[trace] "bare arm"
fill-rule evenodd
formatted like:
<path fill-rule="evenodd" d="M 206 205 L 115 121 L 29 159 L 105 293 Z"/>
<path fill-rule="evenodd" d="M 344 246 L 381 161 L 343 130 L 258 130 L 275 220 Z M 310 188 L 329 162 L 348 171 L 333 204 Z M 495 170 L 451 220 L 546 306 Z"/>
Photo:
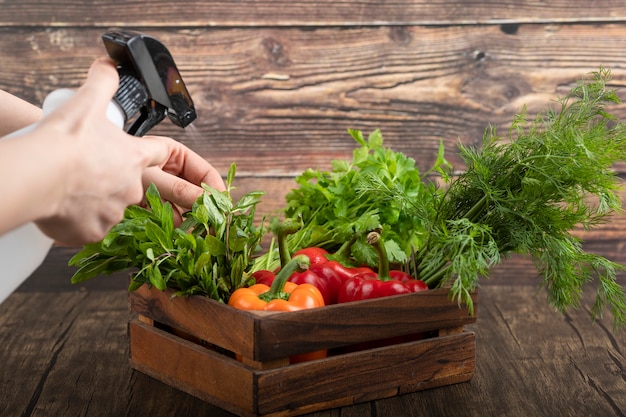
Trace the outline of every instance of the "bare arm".
<path fill-rule="evenodd" d="M 3 115 L 0 119 L 0 137 L 4 136 L 36 122 L 41 118 L 42 114 L 41 109 L 25 101 L 0 89 L 0 115 Z"/>
<path fill-rule="evenodd" d="M 3 197 L 0 206 L 0 214 L 2 218 L 0 222 L 0 235 L 16 226 L 38 217 L 46 211 L 37 204 L 29 204 L 29 200 L 34 202 L 33 195 L 40 195 L 44 191 L 37 186 L 43 182 L 33 178 L 36 174 L 35 169 L 28 169 L 32 165 L 45 172 L 49 170 L 45 164 L 48 158 L 44 157 L 40 151 L 48 152 L 32 143 L 32 139 L 26 138 L 21 141 L 6 139 L 0 139 L 0 178 L 2 178 L 1 193 Z M 7 92 L 0 90 L 0 117 L 0 138 L 40 120 L 42 116 L 41 109 Z M 29 155 L 28 160 L 23 159 L 23 155 Z"/>

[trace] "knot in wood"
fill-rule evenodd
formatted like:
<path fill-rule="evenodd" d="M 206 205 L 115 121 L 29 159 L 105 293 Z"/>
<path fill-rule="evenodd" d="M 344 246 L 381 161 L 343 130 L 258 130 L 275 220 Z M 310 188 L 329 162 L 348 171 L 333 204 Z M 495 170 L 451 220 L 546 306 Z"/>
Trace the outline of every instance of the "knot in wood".
<path fill-rule="evenodd" d="M 262 44 L 266 51 L 268 56 L 269 61 L 274 65 L 283 67 L 289 65 L 290 62 L 285 48 L 283 46 L 279 41 L 275 39 L 270 37 L 263 40 Z"/>
<path fill-rule="evenodd" d="M 392 41 L 397 44 L 402 45 L 407 45 L 411 43 L 413 37 L 412 33 L 408 27 L 404 26 L 393 26 L 390 30 L 389 36 Z"/>

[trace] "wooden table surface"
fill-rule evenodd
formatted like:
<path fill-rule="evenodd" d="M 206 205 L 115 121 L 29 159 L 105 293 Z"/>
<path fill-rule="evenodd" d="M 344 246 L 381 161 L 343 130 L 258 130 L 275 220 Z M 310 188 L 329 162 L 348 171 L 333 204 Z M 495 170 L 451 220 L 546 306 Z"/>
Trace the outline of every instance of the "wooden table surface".
<path fill-rule="evenodd" d="M 233 415 L 131 369 L 128 360 L 127 322 L 133 315 L 128 311 L 125 275 L 102 277 L 79 286 L 68 284 L 73 270 L 65 265 L 74 250 L 55 246 L 40 269 L 0 306 L 0 416 L 152 416 L 211 416 L 224 417 Z M 506 278 L 497 275 L 481 286 L 478 322 L 470 327 L 477 335 L 477 366 L 473 379 L 469 382 L 346 407 L 313 413 L 308 417 L 395 416 L 591 416 L 626 416 L 626 332 L 612 332 L 610 316 L 594 324 L 589 319 L 587 306 L 591 304 L 593 293 L 586 294 L 584 307 L 564 315 L 556 313 L 548 306 L 536 280 Z"/>

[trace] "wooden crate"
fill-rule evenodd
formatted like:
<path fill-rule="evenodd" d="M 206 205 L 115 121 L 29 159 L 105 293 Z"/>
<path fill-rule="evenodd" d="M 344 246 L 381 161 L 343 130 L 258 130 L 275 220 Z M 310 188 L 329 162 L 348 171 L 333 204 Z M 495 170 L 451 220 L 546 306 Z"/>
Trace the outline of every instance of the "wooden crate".
<path fill-rule="evenodd" d="M 171 298 L 171 291 L 163 292 L 144 286 L 130 294 L 130 306 L 139 316 L 129 322 L 130 362 L 133 368 L 170 385 L 240 416 L 292 416 L 467 381 L 472 378 L 475 367 L 475 334 L 462 326 L 476 321 L 468 312 L 448 299 L 448 291 L 443 289 L 329 306 L 323 308 L 291 312 L 254 312 L 237 310 L 218 302 L 199 296 Z M 290 365 L 289 356 L 324 349 L 328 349 L 329 357 Z"/>

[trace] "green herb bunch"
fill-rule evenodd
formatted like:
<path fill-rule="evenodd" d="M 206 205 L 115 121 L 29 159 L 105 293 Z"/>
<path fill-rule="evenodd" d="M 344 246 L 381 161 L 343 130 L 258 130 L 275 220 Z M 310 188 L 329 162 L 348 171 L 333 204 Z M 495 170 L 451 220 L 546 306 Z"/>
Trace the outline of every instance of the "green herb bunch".
<path fill-rule="evenodd" d="M 330 171 L 308 169 L 295 179 L 298 187 L 291 190 L 286 196 L 286 207 L 283 212 L 285 218 L 301 219 L 304 225 L 302 229 L 288 237 L 289 249 L 293 252 L 303 247 L 322 246 L 331 251 L 338 250 L 346 241 L 351 243 L 351 258 L 354 264 L 378 265 L 377 254 L 365 239 L 366 233 L 382 226 L 384 243 L 391 262 L 400 263 L 405 262 L 413 247 L 421 246 L 425 238 L 426 229 L 421 216 L 416 216 L 414 212 L 408 210 L 407 202 L 394 198 L 395 193 L 407 196 L 412 202 L 419 201 L 422 210 L 429 212 L 435 209 L 432 200 L 434 186 L 423 181 L 414 159 L 383 146 L 383 137 L 379 130 L 372 132 L 367 139 L 358 130 L 349 130 L 350 134 L 359 146 L 353 152 L 352 161 L 334 160 Z M 374 192 L 364 192 L 360 181 L 365 175 L 376 181 Z M 258 259 L 265 269 L 270 264 L 266 257 L 278 255 L 270 253 Z M 441 157 L 435 169 L 439 169 L 445 162 Z M 386 193 L 379 193 L 379 189 L 384 189 Z"/>
<path fill-rule="evenodd" d="M 461 302 L 471 303 L 470 293 L 476 289 L 480 277 L 488 276 L 490 269 L 509 254 L 516 253 L 531 256 L 548 292 L 548 301 L 560 311 L 579 306 L 584 287 L 597 279 L 597 298 L 591 314 L 596 319 L 607 308 L 612 311 L 616 328 L 626 324 L 626 297 L 615 277 L 624 267 L 601 256 L 585 252 L 581 240 L 571 233 L 578 229 L 589 230 L 607 221 L 610 215 L 622 211 L 622 206 L 618 193 L 622 182 L 613 169 L 615 164 L 626 159 L 626 125 L 618 122 L 605 108 L 607 104 L 620 102 L 617 94 L 606 86 L 611 77 L 608 70 L 602 69 L 588 82 L 581 81 L 561 100 L 559 111 L 548 111 L 529 122 L 524 111 L 513 120 L 507 139 L 497 136 L 495 129 L 487 129 L 480 148 L 460 146 L 460 153 L 468 168 L 456 178 L 444 176 L 447 186 L 433 196 L 434 210 L 424 211 L 421 202 L 399 189 L 391 191 L 379 186 L 377 177 L 361 177 L 360 189 L 369 193 L 374 189 L 392 198 L 404 201 L 412 216 L 424 216 L 428 238 L 417 245 L 409 263 L 414 274 L 431 286 L 450 286 L 452 295 Z"/>
<path fill-rule="evenodd" d="M 254 222 L 255 211 L 263 192 L 259 191 L 248 193 L 235 202 L 230 198 L 236 169 L 234 163 L 228 172 L 226 192 L 221 192 L 203 184 L 204 194 L 198 198 L 191 211 L 185 214 L 182 224 L 174 228 L 172 205 L 168 202 L 163 202 L 156 187 L 152 184 L 146 192 L 147 208 L 132 205 L 126 210 L 123 220 L 111 229 L 102 241 L 87 245 L 70 260 L 69 264 L 79 268 L 72 277 L 72 283 L 84 281 L 98 275 L 133 269 L 129 290 L 133 290 L 147 283 L 161 290 L 172 288 L 176 290 L 176 295 L 203 294 L 218 301 L 226 302 L 233 291 L 250 283 L 248 272 L 253 263 L 253 256 L 261 250 L 260 245 L 265 231 L 264 226 L 256 226 Z"/>

